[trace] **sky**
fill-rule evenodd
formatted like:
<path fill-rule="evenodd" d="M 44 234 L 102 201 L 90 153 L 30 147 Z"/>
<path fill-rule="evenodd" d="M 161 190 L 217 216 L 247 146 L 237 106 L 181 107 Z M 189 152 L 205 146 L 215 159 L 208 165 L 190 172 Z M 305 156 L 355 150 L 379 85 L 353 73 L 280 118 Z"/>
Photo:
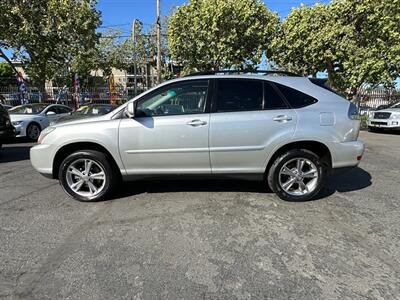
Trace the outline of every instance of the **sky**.
<path fill-rule="evenodd" d="M 122 29 L 124 34 L 129 35 L 132 21 L 136 18 L 143 22 L 145 31 L 153 22 L 154 24 L 156 17 L 156 0 L 99 0 L 97 7 L 102 13 L 102 19 L 103 23 L 100 30 L 111 27 L 112 28 L 117 27 Z M 302 3 L 306 5 L 312 5 L 318 2 L 326 3 L 330 0 L 301 0 L 264 0 L 264 2 L 269 9 L 279 14 L 283 18 L 290 12 L 291 8 L 300 6 Z M 169 15 L 176 6 L 188 3 L 188 0 L 161 0 L 161 15 Z"/>

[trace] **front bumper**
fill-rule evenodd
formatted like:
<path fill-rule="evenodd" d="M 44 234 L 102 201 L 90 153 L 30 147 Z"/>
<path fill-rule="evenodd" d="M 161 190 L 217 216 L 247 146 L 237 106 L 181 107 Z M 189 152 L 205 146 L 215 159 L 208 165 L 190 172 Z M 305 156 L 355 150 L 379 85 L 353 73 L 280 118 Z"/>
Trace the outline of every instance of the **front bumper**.
<path fill-rule="evenodd" d="M 368 122 L 368 127 L 376 128 L 389 129 L 400 129 L 400 119 L 370 119 Z"/>
<path fill-rule="evenodd" d="M 35 146 L 30 149 L 30 158 L 32 166 L 40 173 L 45 176 L 50 178 L 54 177 L 52 175 L 52 168 L 53 156 L 52 145 L 40 144 Z"/>
<path fill-rule="evenodd" d="M 26 127 L 24 123 L 22 123 L 18 125 L 14 125 L 16 132 L 16 137 L 25 137 L 26 135 Z"/>

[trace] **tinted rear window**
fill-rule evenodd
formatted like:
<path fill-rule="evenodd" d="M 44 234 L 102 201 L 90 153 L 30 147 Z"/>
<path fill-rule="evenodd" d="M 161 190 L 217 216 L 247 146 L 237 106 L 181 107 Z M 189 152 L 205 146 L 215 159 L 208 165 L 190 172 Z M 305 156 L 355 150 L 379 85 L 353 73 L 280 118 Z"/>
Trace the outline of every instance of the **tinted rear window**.
<path fill-rule="evenodd" d="M 264 90 L 265 96 L 265 100 L 264 109 L 268 110 L 275 109 L 284 109 L 288 108 L 287 104 L 285 102 L 276 90 L 272 85 L 266 82 L 265 81 Z"/>
<path fill-rule="evenodd" d="M 257 80 L 220 79 L 218 80 L 217 95 L 217 112 L 243 111 L 260 110 L 262 109 L 263 91 L 263 85 L 261 81 Z"/>
<path fill-rule="evenodd" d="M 299 91 L 289 87 L 280 84 L 276 84 L 276 85 L 283 95 L 292 108 L 299 108 L 311 105 L 317 102 L 317 99 Z"/>

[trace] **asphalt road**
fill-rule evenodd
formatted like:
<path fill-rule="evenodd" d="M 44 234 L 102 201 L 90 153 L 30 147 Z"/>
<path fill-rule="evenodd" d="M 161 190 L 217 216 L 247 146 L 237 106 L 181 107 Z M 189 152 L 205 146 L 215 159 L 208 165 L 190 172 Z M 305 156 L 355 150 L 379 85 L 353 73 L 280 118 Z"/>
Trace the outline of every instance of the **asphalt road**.
<path fill-rule="evenodd" d="M 46 179 L 34 171 L 29 162 L 29 143 L 8 144 L 0 155 L 0 298 L 11 299 L 26 298 L 33 299 L 178 299 L 236 299 L 264 298 L 281 299 L 366 299 L 400 299 L 400 135 L 361 132 L 361 137 L 366 143 L 365 157 L 359 167 L 346 174 L 330 179 L 318 200 L 301 203 L 284 202 L 268 192 L 257 182 L 233 181 L 140 181 L 123 185 L 114 200 L 95 203 L 81 203 L 68 198 L 56 181 Z"/>

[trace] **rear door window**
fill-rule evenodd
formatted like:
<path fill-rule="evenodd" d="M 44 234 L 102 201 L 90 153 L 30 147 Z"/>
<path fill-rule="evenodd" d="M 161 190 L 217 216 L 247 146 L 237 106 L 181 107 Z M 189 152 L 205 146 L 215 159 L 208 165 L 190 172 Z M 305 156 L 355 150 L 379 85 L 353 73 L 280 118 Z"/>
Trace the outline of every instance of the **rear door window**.
<path fill-rule="evenodd" d="M 276 86 L 280 91 L 283 95 L 285 99 L 290 105 L 293 108 L 300 108 L 308 106 L 318 102 L 315 98 L 311 96 L 299 91 L 284 85 L 279 84 L 275 84 Z"/>
<path fill-rule="evenodd" d="M 265 82 L 264 87 L 264 94 L 265 98 L 264 103 L 264 109 L 268 110 L 281 109 L 287 109 L 288 107 L 287 103 L 286 103 L 277 90 L 273 85 L 267 82 Z"/>
<path fill-rule="evenodd" d="M 263 85 L 262 81 L 258 80 L 227 79 L 219 79 L 217 82 L 217 95 L 216 112 L 223 112 L 246 111 L 260 110 L 262 109 L 263 99 Z"/>

